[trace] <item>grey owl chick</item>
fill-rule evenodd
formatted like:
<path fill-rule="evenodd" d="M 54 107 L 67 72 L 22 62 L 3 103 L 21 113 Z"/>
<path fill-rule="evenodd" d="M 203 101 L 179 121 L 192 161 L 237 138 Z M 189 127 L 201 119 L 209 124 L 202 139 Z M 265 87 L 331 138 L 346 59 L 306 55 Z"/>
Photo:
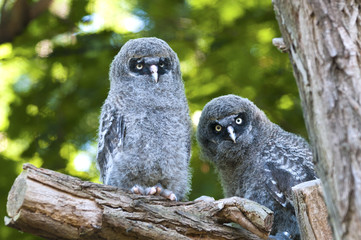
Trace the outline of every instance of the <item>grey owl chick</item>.
<path fill-rule="evenodd" d="M 292 196 L 291 187 L 300 183 L 317 178 L 312 161 L 312 154 L 308 144 L 304 139 L 294 134 L 285 131 L 269 120 L 263 112 L 249 100 L 235 95 L 226 95 L 214 99 L 207 103 L 202 112 L 197 130 L 197 139 L 201 147 L 201 151 L 205 158 L 211 161 L 216 167 L 220 177 L 222 186 L 226 197 L 239 196 L 258 202 L 274 211 L 274 224 L 271 234 L 277 234 L 276 239 L 287 239 L 289 234 L 295 239 L 300 239 L 298 226 L 292 202 Z"/>
<path fill-rule="evenodd" d="M 110 68 L 110 90 L 101 111 L 98 142 L 97 163 L 104 184 L 116 186 L 125 189 L 129 189 L 135 193 L 161 195 L 171 200 L 182 200 L 189 191 L 189 182 L 190 178 L 189 167 L 191 142 L 191 122 L 177 55 L 164 40 L 154 38 L 140 38 L 127 42 L 115 57 Z"/>

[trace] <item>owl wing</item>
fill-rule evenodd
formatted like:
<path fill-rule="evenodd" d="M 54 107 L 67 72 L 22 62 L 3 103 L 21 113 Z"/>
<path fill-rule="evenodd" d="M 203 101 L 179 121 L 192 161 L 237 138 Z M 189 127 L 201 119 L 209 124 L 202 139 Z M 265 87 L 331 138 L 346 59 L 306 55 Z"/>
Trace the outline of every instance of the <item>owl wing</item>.
<path fill-rule="evenodd" d="M 288 203 L 292 203 L 292 187 L 300 183 L 311 180 L 316 179 L 316 177 L 311 160 L 313 159 L 309 149 L 305 148 L 290 148 L 282 146 L 272 145 L 264 154 L 266 161 L 264 167 L 264 171 L 266 178 L 266 187 L 272 197 L 284 207 L 286 207 Z"/>
<path fill-rule="evenodd" d="M 101 174 L 101 178 L 104 182 L 106 178 L 107 171 L 112 165 L 113 158 L 114 154 L 121 151 L 124 143 L 125 131 L 125 126 L 123 118 L 119 111 L 118 111 L 107 104 L 105 104 L 101 115 L 99 131 L 98 147 L 97 158 L 97 163 Z"/>

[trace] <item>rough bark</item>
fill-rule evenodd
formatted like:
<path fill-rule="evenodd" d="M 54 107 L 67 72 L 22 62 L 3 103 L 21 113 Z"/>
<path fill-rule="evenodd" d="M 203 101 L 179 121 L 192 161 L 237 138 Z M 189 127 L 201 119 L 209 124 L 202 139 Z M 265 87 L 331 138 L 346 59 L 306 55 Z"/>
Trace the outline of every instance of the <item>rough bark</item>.
<path fill-rule="evenodd" d="M 293 201 L 300 229 L 302 239 L 313 240 L 332 240 L 332 232 L 330 227 L 328 223 L 328 214 L 324 199 L 323 190 L 320 179 L 302 183 L 297 185 L 292 188 L 293 194 Z"/>
<path fill-rule="evenodd" d="M 128 193 L 114 187 L 88 182 L 66 175 L 49 170 L 37 168 L 27 163 L 23 171 L 15 181 L 9 194 L 7 206 L 8 216 L 5 221 L 8 226 L 49 239 L 186 239 L 261 239 L 267 239 L 273 222 L 273 213 L 268 209 L 252 201 L 236 197 L 208 202 L 204 201 L 190 202 L 173 202 L 157 196 L 144 196 Z M 231 227 L 223 223 L 234 222 L 240 224 L 244 229 Z"/>
<path fill-rule="evenodd" d="M 361 75 L 360 71 L 361 35 L 361 26 L 360 3 L 352 0 L 338 0 L 334 1 L 320 0 L 311 1 L 307 0 L 273 0 L 276 15 L 284 41 L 287 47 L 300 93 L 307 128 L 313 150 L 317 172 L 322 181 L 325 192 L 325 198 L 335 239 L 361 239 L 361 132 Z"/>

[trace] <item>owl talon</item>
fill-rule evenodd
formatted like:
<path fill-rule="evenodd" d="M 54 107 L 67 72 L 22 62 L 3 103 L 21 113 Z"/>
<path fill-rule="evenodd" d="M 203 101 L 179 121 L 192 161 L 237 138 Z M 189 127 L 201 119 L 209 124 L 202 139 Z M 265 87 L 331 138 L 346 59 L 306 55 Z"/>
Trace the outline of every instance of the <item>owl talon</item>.
<path fill-rule="evenodd" d="M 177 201 L 177 197 L 176 196 L 172 191 L 165 189 L 163 189 L 160 193 L 161 196 L 172 201 Z"/>
<path fill-rule="evenodd" d="M 131 192 L 135 194 L 144 195 L 159 195 L 168 199 L 172 201 L 177 201 L 177 197 L 176 196 L 172 191 L 165 189 L 164 190 L 160 184 L 158 184 L 152 187 L 149 187 L 145 189 L 142 186 L 136 185 L 131 188 Z"/>
<path fill-rule="evenodd" d="M 177 196 L 171 191 L 167 189 L 164 189 L 160 183 L 156 184 L 153 188 L 155 188 L 156 192 L 154 195 L 159 195 L 163 197 L 172 201 L 178 201 Z"/>
<path fill-rule="evenodd" d="M 145 192 L 143 187 L 139 186 L 140 185 L 136 185 L 132 187 L 131 190 L 132 193 L 137 194 L 144 195 Z"/>
<path fill-rule="evenodd" d="M 169 195 L 168 198 L 169 200 L 174 201 L 178 201 L 176 195 L 173 193 Z"/>
<path fill-rule="evenodd" d="M 156 195 L 157 194 L 157 190 L 155 186 L 151 187 L 146 188 L 145 193 L 147 195 Z"/>
<path fill-rule="evenodd" d="M 156 189 L 156 195 L 160 195 L 163 190 L 163 186 L 162 188 L 161 184 L 157 183 L 159 184 L 157 184 L 154 186 Z"/>

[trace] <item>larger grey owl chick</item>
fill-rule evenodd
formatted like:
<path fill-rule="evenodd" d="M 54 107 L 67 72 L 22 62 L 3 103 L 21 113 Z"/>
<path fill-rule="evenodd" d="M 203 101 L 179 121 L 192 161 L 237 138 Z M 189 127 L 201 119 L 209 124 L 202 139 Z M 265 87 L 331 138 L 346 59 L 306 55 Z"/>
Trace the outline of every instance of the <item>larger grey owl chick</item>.
<path fill-rule="evenodd" d="M 294 134 L 285 131 L 269 120 L 263 112 L 249 100 L 235 95 L 227 95 L 214 99 L 205 105 L 201 115 L 197 131 L 197 139 L 204 157 L 214 163 L 219 173 L 225 197 L 238 196 L 253 200 L 269 208 L 274 211 L 274 223 L 272 233 L 281 236 L 286 231 L 295 239 L 299 238 L 299 230 L 292 202 L 291 186 L 316 178 L 312 161 L 312 154 L 308 144 L 304 139 Z"/>
<path fill-rule="evenodd" d="M 188 106 L 184 91 L 178 57 L 165 41 L 155 38 L 141 38 L 128 41 L 114 58 L 110 68 L 110 90 L 107 98 L 102 108 L 100 119 L 97 162 L 104 184 L 116 186 L 125 189 L 131 189 L 134 193 L 145 194 L 160 194 L 172 200 L 181 200 L 189 191 L 189 184 L 190 176 L 189 172 L 191 125 Z"/>

